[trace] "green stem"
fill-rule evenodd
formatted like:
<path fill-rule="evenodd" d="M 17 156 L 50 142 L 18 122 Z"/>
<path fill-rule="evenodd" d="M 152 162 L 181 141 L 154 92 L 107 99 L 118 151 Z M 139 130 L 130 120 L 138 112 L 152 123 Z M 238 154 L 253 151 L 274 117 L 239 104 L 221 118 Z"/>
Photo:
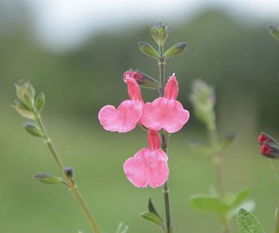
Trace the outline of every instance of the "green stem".
<path fill-rule="evenodd" d="M 216 172 L 216 188 L 220 199 L 224 200 L 226 196 L 225 191 L 224 184 L 224 180 L 223 161 L 222 156 L 220 152 L 216 152 L 213 156 L 213 161 L 215 166 Z M 215 123 L 214 126 L 208 129 L 209 131 L 209 135 L 213 149 L 214 148 L 215 150 L 218 145 L 219 141 L 217 132 Z M 222 221 L 224 226 L 222 232 L 225 233 L 229 233 L 230 231 L 230 224 L 229 217 L 227 213 L 224 213 L 222 217 Z"/>
<path fill-rule="evenodd" d="M 91 228 L 92 232 L 96 233 L 100 233 L 100 231 L 92 214 L 87 204 L 83 198 L 75 183 L 72 178 L 68 177 L 64 172 L 65 168 L 64 164 L 51 140 L 43 123 L 40 115 L 37 115 L 36 121 L 38 124 L 44 136 L 43 137 L 49 149 L 61 172 L 65 178 L 68 189 L 69 189 L 78 203 L 84 214 Z"/>
<path fill-rule="evenodd" d="M 279 233 L 279 205 L 276 209 L 276 222 L 275 229 L 274 233 Z"/>
<path fill-rule="evenodd" d="M 170 192 L 168 187 L 168 183 L 166 182 L 164 185 L 163 190 L 165 207 L 166 227 L 166 232 L 168 233 L 172 233 L 171 217 L 170 208 Z M 160 58 L 158 59 L 159 73 L 159 77 L 160 87 L 159 92 L 160 96 L 163 96 L 163 89 L 165 85 L 165 72 L 166 60 L 163 56 L 164 51 L 164 47 L 163 46 L 159 46 L 159 50 Z M 167 138 L 163 130 L 161 133 L 161 139 L 162 143 L 161 144 L 161 148 L 166 152 L 167 152 L 168 142 Z"/>

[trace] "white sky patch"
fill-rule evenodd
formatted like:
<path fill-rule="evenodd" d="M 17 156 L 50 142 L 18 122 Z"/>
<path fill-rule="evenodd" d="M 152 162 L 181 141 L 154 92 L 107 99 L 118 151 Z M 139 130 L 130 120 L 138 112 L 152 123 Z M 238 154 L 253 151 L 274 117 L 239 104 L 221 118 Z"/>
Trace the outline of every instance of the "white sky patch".
<path fill-rule="evenodd" d="M 88 35 L 110 27 L 114 29 L 123 28 L 128 25 L 137 24 L 145 22 L 157 22 L 161 21 L 165 22 L 182 19 L 193 14 L 198 9 L 202 8 L 211 4 L 215 6 L 220 6 L 237 13 L 244 15 L 256 15 L 265 17 L 276 16 L 279 18 L 279 0 L 269 0 L 265 1 L 261 0 L 42 0 L 27 0 L 32 8 L 36 18 L 37 26 L 40 37 L 49 44 L 55 47 L 68 47 L 77 44 Z"/>

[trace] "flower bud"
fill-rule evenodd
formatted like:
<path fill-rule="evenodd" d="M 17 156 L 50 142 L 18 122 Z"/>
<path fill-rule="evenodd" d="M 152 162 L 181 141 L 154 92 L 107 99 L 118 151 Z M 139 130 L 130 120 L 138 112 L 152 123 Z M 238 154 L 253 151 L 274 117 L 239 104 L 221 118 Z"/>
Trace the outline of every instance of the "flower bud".
<path fill-rule="evenodd" d="M 155 89 L 158 89 L 160 86 L 159 82 L 146 74 L 143 73 L 139 71 L 130 69 L 123 74 L 123 78 L 125 82 L 125 78 L 128 77 L 132 78 L 136 80 L 138 84 L 144 87 Z"/>
<path fill-rule="evenodd" d="M 73 176 L 74 171 L 73 168 L 69 167 L 65 168 L 64 171 L 65 175 L 69 178 L 72 178 Z"/>
<path fill-rule="evenodd" d="M 200 80 L 196 80 L 193 85 L 192 93 L 190 97 L 192 103 L 197 117 L 206 124 L 209 129 L 211 129 L 215 127 L 215 114 L 214 110 L 215 102 L 216 101 L 214 89 L 211 87 L 206 83 Z"/>
<path fill-rule="evenodd" d="M 161 23 L 159 23 L 157 24 L 151 28 L 151 33 L 152 37 L 156 43 L 160 46 L 163 46 L 165 43 L 168 37 L 168 31 L 167 26 Z"/>
<path fill-rule="evenodd" d="M 15 84 L 17 97 L 18 97 L 19 101 L 25 105 L 29 110 L 32 110 L 34 105 L 35 90 L 30 82 L 31 81 L 28 81 L 22 80 Z"/>
<path fill-rule="evenodd" d="M 277 142 L 269 135 L 263 132 L 264 133 L 262 133 L 258 136 L 257 141 L 259 145 L 271 143 L 270 142 L 277 144 Z"/>
<path fill-rule="evenodd" d="M 265 143 L 260 146 L 260 151 L 261 155 L 265 156 L 266 157 L 274 159 L 278 159 L 279 157 L 279 150 L 278 146 L 272 143 Z"/>

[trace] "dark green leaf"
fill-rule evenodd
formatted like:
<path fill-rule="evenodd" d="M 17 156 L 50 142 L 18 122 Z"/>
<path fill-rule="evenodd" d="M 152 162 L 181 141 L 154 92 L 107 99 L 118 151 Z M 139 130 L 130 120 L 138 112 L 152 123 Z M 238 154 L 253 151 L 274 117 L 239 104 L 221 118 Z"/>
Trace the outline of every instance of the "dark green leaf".
<path fill-rule="evenodd" d="M 138 46 L 140 51 L 144 54 L 148 56 L 156 59 L 159 58 L 159 54 L 149 43 L 145 42 L 138 42 Z"/>
<path fill-rule="evenodd" d="M 143 213 L 142 216 L 144 218 L 147 220 L 151 221 L 157 224 L 158 225 L 163 226 L 163 221 L 161 217 L 158 213 L 153 204 L 151 198 L 150 198 L 148 202 L 148 212 Z"/>
<path fill-rule="evenodd" d="M 261 223 L 255 215 L 248 211 L 244 209 L 240 209 L 237 216 L 237 225 L 239 233 L 264 233 L 264 231 L 263 227 Z"/>
<path fill-rule="evenodd" d="M 30 134 L 33 136 L 39 137 L 43 137 L 44 136 L 41 130 L 40 129 L 35 123 L 31 122 L 25 122 L 24 125 L 25 130 Z"/>

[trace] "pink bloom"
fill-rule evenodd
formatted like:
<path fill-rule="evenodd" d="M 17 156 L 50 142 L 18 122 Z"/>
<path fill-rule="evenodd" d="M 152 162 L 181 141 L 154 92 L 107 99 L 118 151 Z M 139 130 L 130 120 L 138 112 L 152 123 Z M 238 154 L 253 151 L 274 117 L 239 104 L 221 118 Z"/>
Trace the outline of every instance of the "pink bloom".
<path fill-rule="evenodd" d="M 130 100 L 125 100 L 116 108 L 111 105 L 107 105 L 101 108 L 98 115 L 98 119 L 105 130 L 116 132 L 123 133 L 130 131 L 135 128 L 140 119 L 142 114 L 143 102 L 141 95 L 141 91 L 136 81 L 132 78 L 126 77 L 124 81 L 127 83 L 128 93 L 130 97 Z"/>
<path fill-rule="evenodd" d="M 174 133 L 180 130 L 189 119 L 190 115 L 188 111 L 184 109 L 182 104 L 176 100 L 179 91 L 178 84 L 176 78 L 173 74 L 169 79 L 165 87 L 164 97 L 160 97 L 156 99 L 151 103 L 146 103 L 143 108 L 142 118 L 141 119 L 141 123 L 147 128 L 155 130 L 159 130 L 163 129 L 170 133 Z"/>
<path fill-rule="evenodd" d="M 163 185 L 167 181 L 169 173 L 169 170 L 167 162 L 168 158 L 166 153 L 160 148 L 160 138 L 157 131 L 149 130 L 148 133 L 148 148 L 144 148 L 140 150 L 132 157 L 126 160 L 123 167 L 126 175 L 128 179 L 134 186 L 143 188 L 149 186 L 155 188 Z"/>

